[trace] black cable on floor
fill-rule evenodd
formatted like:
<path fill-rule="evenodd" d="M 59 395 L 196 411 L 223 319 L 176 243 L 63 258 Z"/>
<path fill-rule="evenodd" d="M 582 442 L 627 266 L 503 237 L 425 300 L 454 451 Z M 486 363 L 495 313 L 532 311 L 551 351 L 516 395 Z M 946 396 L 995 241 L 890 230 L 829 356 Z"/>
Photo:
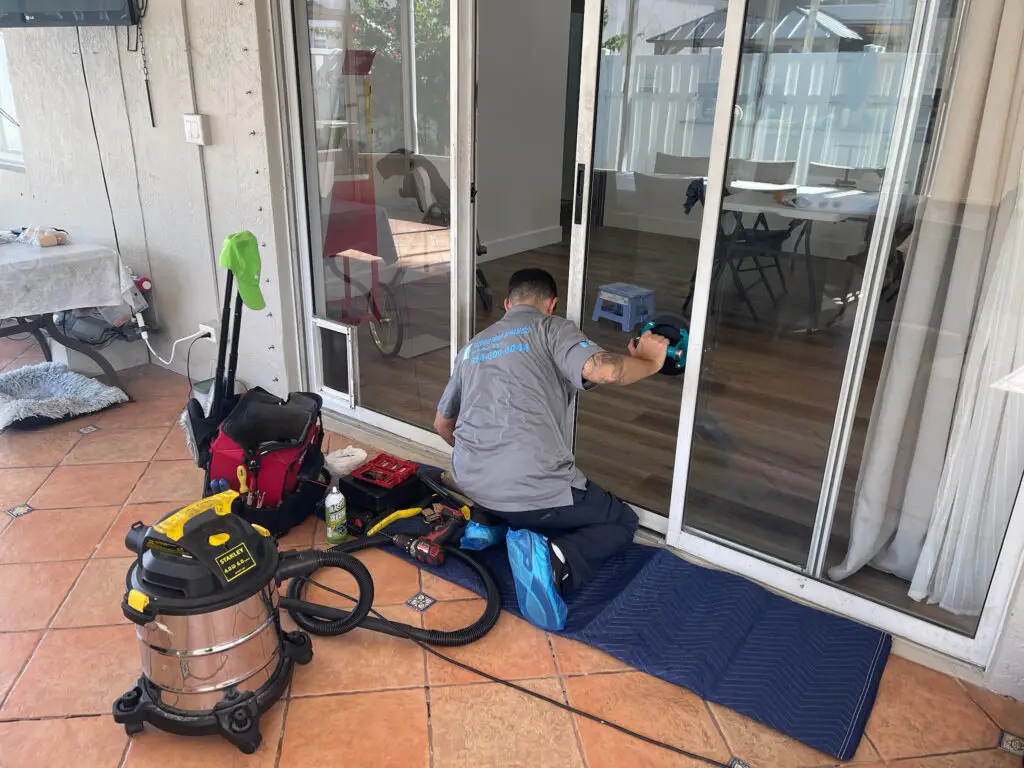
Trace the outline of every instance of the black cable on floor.
<path fill-rule="evenodd" d="M 371 607 L 370 613 L 397 629 L 403 635 L 427 652 L 451 664 L 489 680 L 543 701 L 561 709 L 593 721 L 644 742 L 718 768 L 730 768 L 730 764 L 722 763 L 711 758 L 697 754 L 638 733 L 616 723 L 609 721 L 506 680 L 495 676 L 450 657 L 409 635 L 399 623 L 393 622 Z M 309 577 L 304 577 L 302 581 L 353 602 L 357 602 L 355 598 L 320 583 Z"/>
<path fill-rule="evenodd" d="M 192 379 L 190 369 L 190 358 L 192 349 L 196 342 L 206 337 L 200 337 L 194 338 L 189 345 L 186 356 L 186 373 L 190 386 L 189 397 L 191 398 L 194 393 L 194 382 Z"/>

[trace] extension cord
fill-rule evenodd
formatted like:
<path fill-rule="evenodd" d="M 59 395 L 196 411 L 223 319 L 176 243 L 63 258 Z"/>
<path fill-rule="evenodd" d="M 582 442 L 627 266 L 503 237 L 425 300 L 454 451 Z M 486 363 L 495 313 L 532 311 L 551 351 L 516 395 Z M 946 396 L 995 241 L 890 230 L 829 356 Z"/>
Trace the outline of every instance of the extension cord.
<path fill-rule="evenodd" d="M 748 764 L 732 755 L 728 764 L 707 756 L 696 753 L 639 733 L 609 720 L 572 706 L 453 658 L 410 635 L 403 629 L 401 624 L 392 621 L 371 606 L 370 613 L 394 628 L 408 640 L 419 646 L 422 650 L 459 668 L 477 675 L 493 683 L 497 683 L 523 694 L 547 703 L 559 709 L 590 720 L 642 742 L 688 758 L 693 761 L 719 768 L 748 768 Z M 303 581 L 324 591 L 341 597 L 354 603 L 358 603 L 358 599 L 317 581 L 310 576 L 300 577 Z"/>
<path fill-rule="evenodd" d="M 147 347 L 153 356 L 163 364 L 169 366 L 173 360 L 175 355 L 177 346 L 182 342 L 207 337 L 213 338 L 211 331 L 208 327 L 202 327 L 197 332 L 182 338 L 175 340 L 172 345 L 172 350 L 169 358 L 165 360 L 159 355 L 149 342 L 149 332 L 141 312 L 135 315 L 135 319 L 140 331 L 141 336 Z"/>

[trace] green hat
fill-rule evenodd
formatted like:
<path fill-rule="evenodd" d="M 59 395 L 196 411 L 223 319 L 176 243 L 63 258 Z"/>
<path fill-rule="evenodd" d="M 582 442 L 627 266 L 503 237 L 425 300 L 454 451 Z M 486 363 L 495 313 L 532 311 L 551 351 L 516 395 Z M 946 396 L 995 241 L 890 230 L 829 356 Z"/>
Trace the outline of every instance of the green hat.
<path fill-rule="evenodd" d="M 238 290 L 245 305 L 253 310 L 262 310 L 266 305 L 260 289 L 261 260 L 256 238 L 250 231 L 243 231 L 225 237 L 219 259 L 219 265 L 231 271 L 237 284 Z"/>

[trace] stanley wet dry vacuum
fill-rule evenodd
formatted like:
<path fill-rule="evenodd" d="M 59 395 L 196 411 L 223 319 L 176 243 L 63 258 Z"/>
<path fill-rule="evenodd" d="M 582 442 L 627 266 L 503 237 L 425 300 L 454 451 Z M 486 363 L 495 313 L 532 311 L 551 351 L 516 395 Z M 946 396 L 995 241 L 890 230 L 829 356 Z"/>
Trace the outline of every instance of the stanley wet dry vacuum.
<path fill-rule="evenodd" d="M 309 664 L 314 652 L 308 633 L 337 636 L 359 626 L 410 640 L 441 646 L 463 645 L 482 637 L 495 624 L 500 613 L 500 592 L 489 571 L 456 547 L 445 547 L 445 554 L 469 565 L 482 579 L 488 603 L 480 619 L 464 629 L 447 632 L 424 629 L 368 615 L 372 608 L 373 582 L 366 566 L 346 552 L 391 543 L 391 536 L 364 537 L 327 550 L 278 551 L 276 542 L 267 530 L 231 512 L 239 494 L 227 490 L 175 511 L 150 527 L 135 522 L 126 537 L 126 545 L 137 557 L 127 571 L 122 613 L 135 624 L 141 648 L 142 675 L 135 685 L 113 703 L 113 717 L 130 735 L 142 731 L 144 723 L 180 735 L 221 735 L 245 753 L 253 753 L 260 744 L 259 717 L 284 694 L 295 664 Z M 308 577 L 323 567 L 341 567 L 353 576 L 360 592 L 350 611 L 303 601 Z M 284 632 L 280 620 L 280 607 L 284 607 L 303 631 Z M 278 596 L 280 585 L 290 579 L 286 598 Z"/>

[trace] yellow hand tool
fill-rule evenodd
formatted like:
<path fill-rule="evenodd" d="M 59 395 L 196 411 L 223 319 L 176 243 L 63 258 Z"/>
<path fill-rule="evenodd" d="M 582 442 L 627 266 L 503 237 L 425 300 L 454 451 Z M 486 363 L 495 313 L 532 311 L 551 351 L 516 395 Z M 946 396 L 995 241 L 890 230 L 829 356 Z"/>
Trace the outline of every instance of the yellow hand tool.
<path fill-rule="evenodd" d="M 247 486 L 247 471 L 243 465 L 238 465 L 236 472 L 237 477 L 240 483 L 239 494 L 245 498 L 245 502 L 247 506 L 252 506 L 253 498 Z"/>
<path fill-rule="evenodd" d="M 407 508 L 409 509 L 399 510 L 392 513 L 373 526 L 366 534 L 367 537 L 374 536 L 389 525 L 397 520 L 414 517 L 422 512 L 422 507 Z"/>

